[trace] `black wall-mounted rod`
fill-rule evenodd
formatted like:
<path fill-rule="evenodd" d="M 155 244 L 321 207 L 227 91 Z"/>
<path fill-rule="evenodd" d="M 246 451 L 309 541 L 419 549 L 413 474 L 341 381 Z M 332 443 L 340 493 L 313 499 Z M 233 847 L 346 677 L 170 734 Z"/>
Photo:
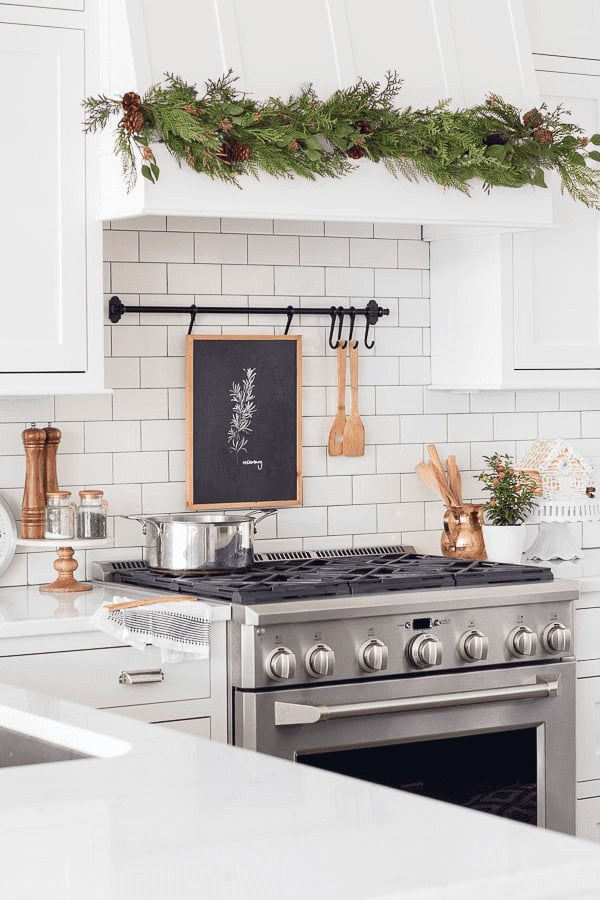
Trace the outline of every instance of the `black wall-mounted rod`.
<path fill-rule="evenodd" d="M 285 335 L 289 330 L 294 316 L 331 316 L 332 324 L 329 343 L 333 348 L 332 339 L 333 325 L 338 321 L 340 335 L 344 317 L 348 317 L 351 323 L 350 338 L 353 331 L 355 318 L 362 315 L 365 319 L 365 343 L 369 348 L 373 345 L 366 342 L 370 327 L 376 325 L 380 318 L 389 315 L 389 309 L 381 307 L 375 300 L 371 300 L 363 307 L 346 307 L 332 305 L 328 307 L 267 307 L 199 306 L 195 304 L 188 306 L 172 306 L 124 305 L 118 296 L 111 296 L 109 303 L 109 318 L 112 324 L 119 323 L 123 315 L 130 313 L 159 314 L 190 314 L 190 325 L 188 333 L 192 331 L 197 315 L 207 314 L 226 315 L 238 315 L 245 313 L 252 315 L 279 315 L 286 316 Z"/>

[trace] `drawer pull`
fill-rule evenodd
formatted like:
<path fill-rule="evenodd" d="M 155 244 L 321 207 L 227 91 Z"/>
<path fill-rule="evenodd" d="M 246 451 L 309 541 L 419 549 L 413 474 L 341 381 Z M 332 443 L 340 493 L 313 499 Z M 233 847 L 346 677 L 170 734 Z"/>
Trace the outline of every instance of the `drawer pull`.
<path fill-rule="evenodd" d="M 122 671 L 119 677 L 119 683 L 128 685 L 152 683 L 164 681 L 164 673 L 162 669 L 158 668 L 154 669 L 128 670 Z"/>

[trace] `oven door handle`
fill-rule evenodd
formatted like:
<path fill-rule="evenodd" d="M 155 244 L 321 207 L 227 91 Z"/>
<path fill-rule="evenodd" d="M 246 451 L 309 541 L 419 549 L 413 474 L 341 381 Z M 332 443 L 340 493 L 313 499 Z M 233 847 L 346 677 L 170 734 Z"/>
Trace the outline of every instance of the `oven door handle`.
<path fill-rule="evenodd" d="M 535 683 L 499 688 L 475 690 L 418 697 L 412 697 L 389 700 L 362 702 L 334 705 L 314 705 L 276 701 L 274 705 L 275 726 L 284 726 L 314 724 L 328 720 L 353 718 L 441 708 L 445 708 L 517 700 L 533 700 L 554 697 L 558 695 L 560 675 L 554 675 L 547 679 L 538 677 Z"/>

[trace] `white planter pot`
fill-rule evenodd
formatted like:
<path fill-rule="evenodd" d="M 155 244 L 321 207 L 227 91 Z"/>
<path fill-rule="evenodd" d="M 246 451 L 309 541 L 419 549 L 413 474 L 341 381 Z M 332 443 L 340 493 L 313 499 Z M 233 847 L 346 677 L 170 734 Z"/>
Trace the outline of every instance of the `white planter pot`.
<path fill-rule="evenodd" d="M 526 531 L 522 525 L 512 526 L 503 526 L 483 525 L 484 539 L 488 560 L 498 562 L 519 564 L 524 550 Z"/>

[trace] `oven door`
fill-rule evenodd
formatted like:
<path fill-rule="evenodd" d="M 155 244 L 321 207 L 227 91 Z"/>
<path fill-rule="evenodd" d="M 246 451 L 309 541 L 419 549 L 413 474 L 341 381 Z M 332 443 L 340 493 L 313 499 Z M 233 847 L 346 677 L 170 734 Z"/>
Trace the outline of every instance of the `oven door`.
<path fill-rule="evenodd" d="M 404 790 L 572 834 L 575 830 L 575 663 L 560 663 L 433 675 L 257 692 L 236 691 L 234 698 L 235 743 L 240 746 Z"/>

